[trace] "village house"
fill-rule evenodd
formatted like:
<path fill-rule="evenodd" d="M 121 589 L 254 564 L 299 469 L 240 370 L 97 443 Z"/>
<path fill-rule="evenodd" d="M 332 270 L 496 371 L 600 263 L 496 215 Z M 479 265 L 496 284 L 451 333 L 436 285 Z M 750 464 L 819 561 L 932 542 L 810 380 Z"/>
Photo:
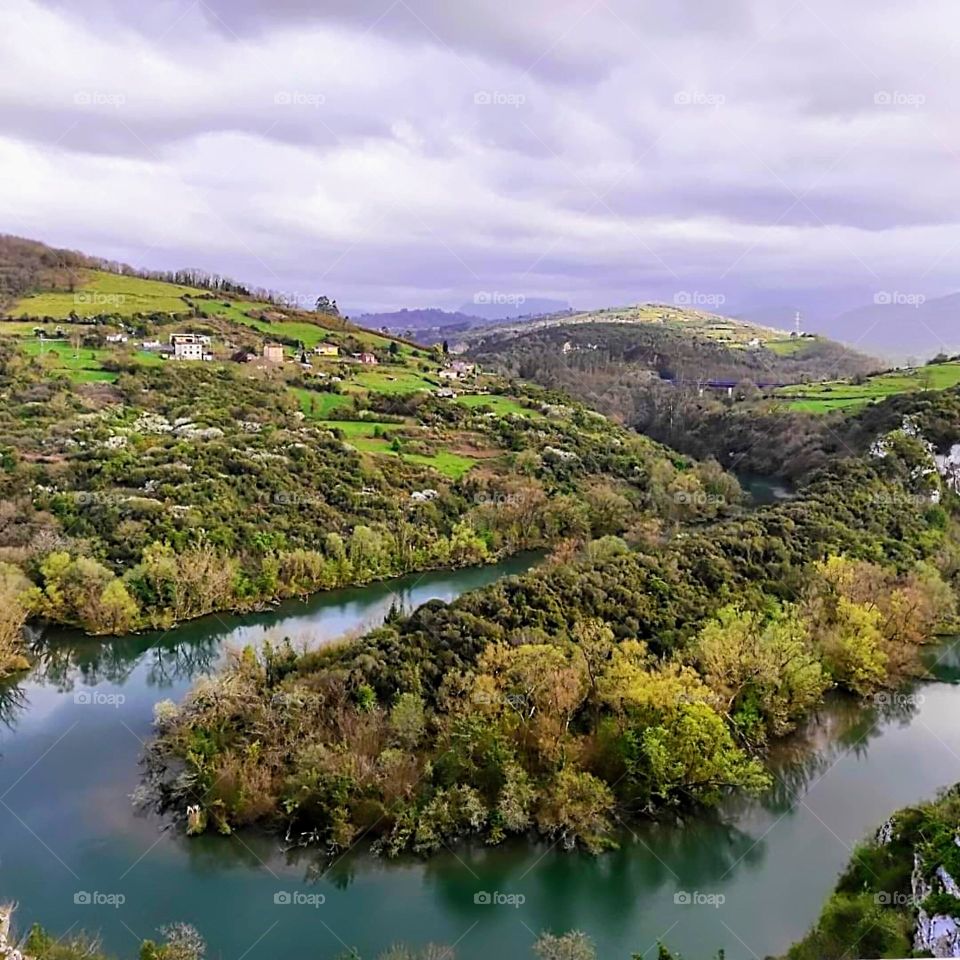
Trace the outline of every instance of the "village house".
<path fill-rule="evenodd" d="M 338 357 L 339 353 L 339 347 L 335 344 L 327 342 L 323 342 L 317 344 L 313 349 L 313 353 L 318 356 L 327 357 Z"/>
<path fill-rule="evenodd" d="M 456 380 L 460 379 L 460 374 L 452 368 L 447 368 L 438 370 L 438 375 L 441 379 Z"/>
<path fill-rule="evenodd" d="M 104 340 L 108 343 L 124 343 L 128 342 L 128 335 L 120 333 L 116 333 L 114 334 L 107 334 Z"/>
<path fill-rule="evenodd" d="M 263 357 L 267 362 L 274 363 L 282 363 L 284 360 L 284 349 L 282 344 L 276 343 L 268 343 L 263 345 Z"/>
<path fill-rule="evenodd" d="M 359 359 L 362 364 L 369 365 L 374 365 L 378 364 L 378 360 L 374 354 L 369 352 L 364 352 L 359 355 Z"/>
<path fill-rule="evenodd" d="M 210 343 L 210 337 L 194 334 L 174 334 L 169 337 L 173 350 L 174 357 L 179 360 L 212 360 L 213 354 L 203 348 Z"/>

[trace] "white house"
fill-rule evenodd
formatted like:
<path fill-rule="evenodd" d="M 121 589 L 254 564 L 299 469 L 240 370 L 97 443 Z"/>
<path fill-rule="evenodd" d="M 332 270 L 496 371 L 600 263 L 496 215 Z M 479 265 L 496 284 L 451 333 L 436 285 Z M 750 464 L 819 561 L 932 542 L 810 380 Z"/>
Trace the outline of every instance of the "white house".
<path fill-rule="evenodd" d="M 175 334 L 170 336 L 170 342 L 173 347 L 175 358 L 181 360 L 211 360 L 213 355 L 203 348 L 210 343 L 210 337 L 193 334 Z"/>

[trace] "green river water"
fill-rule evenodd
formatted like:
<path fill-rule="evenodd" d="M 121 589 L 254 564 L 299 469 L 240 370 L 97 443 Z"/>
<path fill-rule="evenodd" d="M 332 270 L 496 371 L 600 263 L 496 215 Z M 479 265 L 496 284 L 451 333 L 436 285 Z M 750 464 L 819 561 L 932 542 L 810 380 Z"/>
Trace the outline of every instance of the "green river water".
<path fill-rule="evenodd" d="M 732 802 L 722 811 L 676 823 L 642 825 L 624 835 L 620 851 L 593 858 L 519 840 L 500 847 L 462 846 L 425 861 L 412 858 L 388 863 L 357 851 L 330 865 L 307 853 L 284 854 L 276 838 L 253 833 L 187 840 L 154 814 L 135 813 L 129 798 L 139 783 L 138 761 L 156 700 L 181 697 L 197 677 L 214 668 L 226 645 L 241 646 L 271 636 L 322 640 L 380 622 L 396 596 L 409 607 L 435 597 L 446 599 L 532 564 L 535 558 L 521 556 L 499 566 L 426 575 L 318 596 L 306 604 L 290 603 L 261 616 L 207 618 L 166 633 L 102 641 L 61 634 L 36 639 L 42 658 L 29 678 L 3 692 L 0 737 L 0 901 L 17 901 L 19 926 L 39 920 L 57 933 L 81 929 L 100 934 L 105 947 L 123 957 L 135 956 L 137 943 L 170 921 L 190 921 L 205 935 L 212 959 L 331 960 L 354 946 L 367 959 L 396 941 L 454 943 L 460 960 L 524 957 L 539 931 L 581 928 L 593 937 L 604 959 L 654 954 L 658 938 L 695 960 L 724 947 L 730 960 L 763 957 L 783 950 L 809 927 L 856 842 L 894 810 L 960 778 L 960 689 L 951 683 L 960 673 L 960 661 L 951 646 L 940 648 L 935 681 L 867 709 L 831 699 L 808 729 L 779 748 L 773 760 L 778 786 L 762 800 Z"/>

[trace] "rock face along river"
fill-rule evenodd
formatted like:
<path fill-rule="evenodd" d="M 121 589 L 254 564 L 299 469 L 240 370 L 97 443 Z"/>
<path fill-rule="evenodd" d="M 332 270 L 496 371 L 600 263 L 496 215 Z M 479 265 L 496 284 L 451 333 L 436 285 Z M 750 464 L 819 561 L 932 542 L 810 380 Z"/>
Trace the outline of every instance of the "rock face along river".
<path fill-rule="evenodd" d="M 409 606 L 437 597 L 446 599 L 529 565 L 529 556 L 494 567 L 422 576 L 319 596 L 306 604 L 288 604 L 269 614 L 238 618 L 206 618 L 165 634 L 101 641 L 64 636 L 44 638 L 42 662 L 29 678 L 5 692 L 0 754 L 0 901 L 17 900 L 19 926 L 40 920 L 57 933 L 80 929 L 101 934 L 105 948 L 123 957 L 134 957 L 137 943 L 171 921 L 190 921 L 205 935 L 212 958 L 268 957 L 272 960 L 332 960 L 355 946 L 367 960 L 395 942 L 455 944 L 460 960 L 524 958 L 539 931 L 580 928 L 592 935 L 604 960 L 651 953 L 658 938 L 695 960 L 724 947 L 730 960 L 775 954 L 807 930 L 856 842 L 894 810 L 960 778 L 960 689 L 951 684 L 960 671 L 953 647 L 938 650 L 937 680 L 864 711 L 833 699 L 804 733 L 781 747 L 773 760 L 778 784 L 769 796 L 678 824 L 647 824 L 624 836 L 621 850 L 595 859 L 520 841 L 496 848 L 458 847 L 432 859 L 385 862 L 357 852 L 326 865 L 310 854 L 284 855 L 275 838 L 255 834 L 187 840 L 154 815 L 134 814 L 129 798 L 138 785 L 138 761 L 156 700 L 182 697 L 194 679 L 213 668 L 226 645 L 241 646 L 269 636 L 324 639 L 379 622 L 397 595 Z"/>

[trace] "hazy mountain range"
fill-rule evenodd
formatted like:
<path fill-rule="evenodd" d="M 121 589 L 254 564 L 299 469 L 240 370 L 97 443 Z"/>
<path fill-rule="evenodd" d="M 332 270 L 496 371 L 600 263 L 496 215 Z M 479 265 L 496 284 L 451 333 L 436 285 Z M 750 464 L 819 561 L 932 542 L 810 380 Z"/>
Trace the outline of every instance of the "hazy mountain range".
<path fill-rule="evenodd" d="M 893 292 L 877 294 L 874 302 L 828 317 L 821 311 L 813 319 L 805 314 L 801 304 L 770 305 L 736 313 L 735 319 L 791 331 L 796 313 L 800 312 L 803 329 L 847 344 L 867 353 L 897 362 L 922 361 L 942 352 L 952 355 L 960 352 L 960 292 L 930 300 L 917 295 Z M 561 301 L 528 298 L 515 304 L 491 303 L 467 303 L 456 312 L 438 308 L 410 309 L 361 315 L 358 322 L 367 327 L 386 328 L 393 332 L 451 334 L 500 322 L 569 311 L 569 305 Z"/>

